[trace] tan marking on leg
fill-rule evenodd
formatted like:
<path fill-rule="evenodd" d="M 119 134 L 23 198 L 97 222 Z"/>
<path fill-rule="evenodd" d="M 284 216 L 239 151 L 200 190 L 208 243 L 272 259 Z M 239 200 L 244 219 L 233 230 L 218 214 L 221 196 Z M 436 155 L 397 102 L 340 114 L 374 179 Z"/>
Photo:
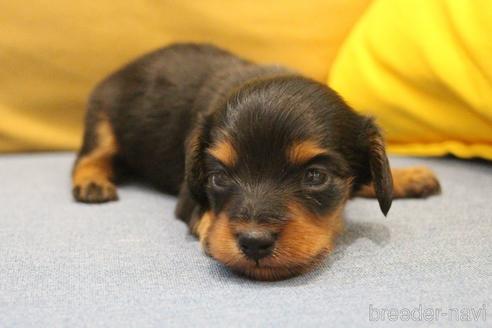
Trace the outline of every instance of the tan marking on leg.
<path fill-rule="evenodd" d="M 192 232 L 198 237 L 203 248 L 205 248 L 205 243 L 207 239 L 208 233 L 209 230 L 212 223 L 213 218 L 213 214 L 209 211 L 205 212 L 198 222 L 193 226 Z"/>
<path fill-rule="evenodd" d="M 392 169 L 393 183 L 394 187 L 393 194 L 393 198 L 424 198 L 441 193 L 441 188 L 438 180 L 433 171 L 426 167 L 422 166 L 415 166 L 417 167 L 401 168 L 396 168 Z M 371 183 L 370 185 L 364 186 L 357 192 L 355 196 L 369 198 L 376 198 L 373 185 Z"/>
<path fill-rule="evenodd" d="M 114 173 L 112 160 L 117 151 L 117 143 L 110 124 L 107 120 L 103 120 L 98 123 L 96 130 L 97 146 L 90 152 L 79 159 L 74 168 L 72 179 L 74 196 L 78 201 L 90 203 L 96 203 L 105 202 L 117 199 L 116 189 L 112 181 Z"/>
<path fill-rule="evenodd" d="M 327 154 L 328 151 L 319 146 L 315 141 L 310 140 L 306 140 L 295 144 L 290 147 L 287 152 L 287 157 L 290 162 L 296 165 L 300 165 L 307 162 L 316 156 L 323 154 Z"/>

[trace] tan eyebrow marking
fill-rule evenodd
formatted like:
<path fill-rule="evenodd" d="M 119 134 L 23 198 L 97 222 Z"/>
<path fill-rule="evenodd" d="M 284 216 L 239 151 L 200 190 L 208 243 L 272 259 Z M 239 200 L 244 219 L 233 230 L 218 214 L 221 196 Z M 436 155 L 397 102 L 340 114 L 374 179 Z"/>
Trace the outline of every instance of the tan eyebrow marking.
<path fill-rule="evenodd" d="M 295 143 L 288 149 L 287 153 L 287 157 L 290 162 L 296 165 L 304 164 L 316 156 L 324 154 L 328 154 L 327 150 L 319 146 L 318 143 L 312 140 L 308 140 Z"/>
<path fill-rule="evenodd" d="M 215 157 L 225 165 L 231 167 L 235 165 L 237 161 L 237 153 L 235 149 L 231 143 L 227 140 L 221 140 L 208 149 L 208 153 Z"/>

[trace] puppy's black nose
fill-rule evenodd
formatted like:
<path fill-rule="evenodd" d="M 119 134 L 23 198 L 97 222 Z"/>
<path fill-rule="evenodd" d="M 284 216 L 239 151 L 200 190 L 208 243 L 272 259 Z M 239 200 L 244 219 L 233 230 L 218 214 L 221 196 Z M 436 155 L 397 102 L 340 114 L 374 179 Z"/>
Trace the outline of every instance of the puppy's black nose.
<path fill-rule="evenodd" d="M 247 232 L 239 234 L 239 235 L 237 240 L 240 248 L 243 253 L 249 258 L 254 260 L 258 260 L 267 256 L 271 254 L 273 250 L 275 241 L 275 236 L 268 232 Z"/>

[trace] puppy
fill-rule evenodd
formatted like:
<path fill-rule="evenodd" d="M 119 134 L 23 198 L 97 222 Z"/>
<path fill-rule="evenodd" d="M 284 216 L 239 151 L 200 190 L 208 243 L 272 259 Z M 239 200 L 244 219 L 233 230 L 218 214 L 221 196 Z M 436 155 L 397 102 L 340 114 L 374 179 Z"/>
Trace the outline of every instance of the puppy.
<path fill-rule="evenodd" d="M 205 252 L 233 270 L 254 279 L 267 280 L 283 279 L 309 270 L 318 263 L 333 249 L 335 237 L 342 231 L 342 210 L 351 196 L 377 197 L 381 211 L 386 215 L 394 197 L 424 197 L 440 192 L 439 183 L 431 171 L 421 167 L 390 171 L 381 134 L 372 119 L 356 113 L 330 88 L 283 67 L 257 65 L 210 45 L 176 44 L 145 55 L 109 76 L 96 87 L 89 99 L 82 145 L 73 169 L 73 196 L 78 202 L 101 203 L 118 199 L 115 182 L 121 168 L 147 179 L 165 192 L 179 196 L 175 215 L 188 224 L 191 232 L 199 238 Z"/>

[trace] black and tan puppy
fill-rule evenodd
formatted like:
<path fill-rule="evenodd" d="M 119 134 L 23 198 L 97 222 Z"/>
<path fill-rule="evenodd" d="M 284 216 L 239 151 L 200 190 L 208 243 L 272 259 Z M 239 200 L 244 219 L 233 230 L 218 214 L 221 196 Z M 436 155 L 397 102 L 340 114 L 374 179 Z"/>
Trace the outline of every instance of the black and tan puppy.
<path fill-rule="evenodd" d="M 176 213 L 200 239 L 206 253 L 236 271 L 256 279 L 273 280 L 295 275 L 311 268 L 333 249 L 335 236 L 342 231 L 341 215 L 346 201 L 352 196 L 359 195 L 377 198 L 382 212 L 387 213 L 394 197 L 424 197 L 439 191 L 439 185 L 432 172 L 422 167 L 390 172 L 383 140 L 373 121 L 354 112 L 334 91 L 323 85 L 282 67 L 256 65 L 212 46 L 187 44 L 178 44 L 147 54 L 106 78 L 94 91 L 89 100 L 83 144 L 73 170 L 73 193 L 76 200 L 89 203 L 99 203 L 118 199 L 114 182 L 119 167 L 123 166 L 153 183 L 166 192 L 180 195 Z"/>

